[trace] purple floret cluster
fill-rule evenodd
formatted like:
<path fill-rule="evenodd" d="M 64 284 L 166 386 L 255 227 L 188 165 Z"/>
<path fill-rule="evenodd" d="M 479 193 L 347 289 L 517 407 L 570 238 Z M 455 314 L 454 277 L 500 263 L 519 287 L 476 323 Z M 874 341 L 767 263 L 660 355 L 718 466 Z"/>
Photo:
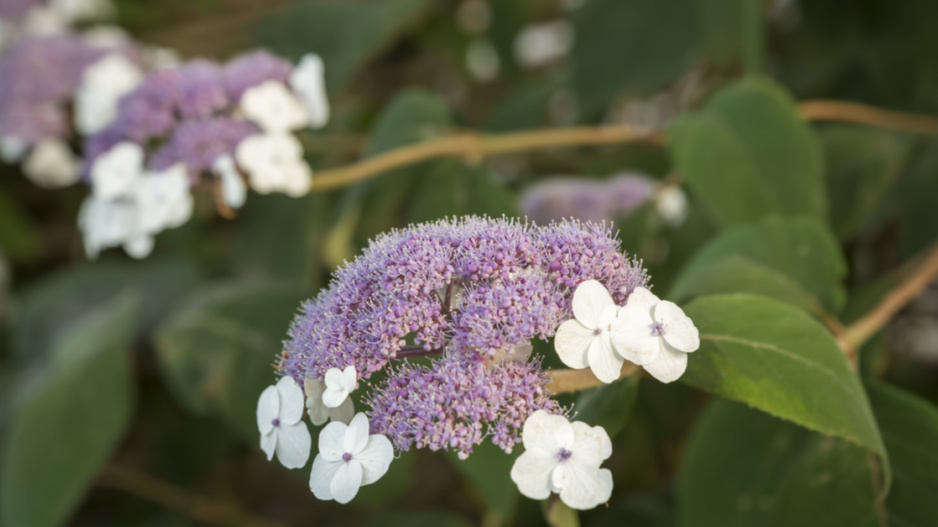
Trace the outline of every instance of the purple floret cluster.
<path fill-rule="evenodd" d="M 292 325 L 279 369 L 301 383 L 307 376 L 322 380 L 327 369 L 354 366 L 361 380 L 389 367 L 388 379 L 376 387 L 370 401 L 373 432 L 386 434 L 401 451 L 412 448 L 453 449 L 465 456 L 486 437 L 509 452 L 525 419 L 538 408 L 559 413 L 560 408 L 548 397 L 537 357 L 530 361 L 517 349 L 528 349 L 532 339 L 550 339 L 560 323 L 572 317 L 571 302 L 576 285 L 588 279 L 602 282 L 621 306 L 635 287 L 648 285 L 641 263 L 623 254 L 610 226 L 568 221 L 541 226 L 505 219 L 469 217 L 412 226 L 380 236 L 355 260 L 337 271 L 331 286 L 304 304 Z M 411 365 L 406 358 L 439 355 L 431 367 Z M 388 366 L 392 359 L 405 359 L 402 364 Z"/>
<path fill-rule="evenodd" d="M 539 223 L 547 223 L 565 218 L 572 218 L 595 222 L 610 221 L 627 216 L 652 199 L 659 185 L 658 181 L 639 174 L 621 174 L 605 180 L 592 180 L 580 178 L 557 178 L 546 180 L 527 189 L 520 200 L 521 209 L 527 217 Z"/>

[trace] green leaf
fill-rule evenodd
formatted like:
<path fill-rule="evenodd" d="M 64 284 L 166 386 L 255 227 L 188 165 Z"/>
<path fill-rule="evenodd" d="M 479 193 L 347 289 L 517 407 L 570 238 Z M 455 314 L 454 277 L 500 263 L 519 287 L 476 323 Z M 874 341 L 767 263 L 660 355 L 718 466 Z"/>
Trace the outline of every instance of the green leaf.
<path fill-rule="evenodd" d="M 385 511 L 378 516 L 365 523 L 365 527 L 468 527 L 472 524 L 462 517 L 449 512 L 431 512 L 389 513 Z M 363 490 L 369 488 L 364 486 Z"/>
<path fill-rule="evenodd" d="M 409 222 L 414 223 L 436 220 L 454 216 L 473 215 L 486 215 L 491 217 L 518 216 L 517 199 L 504 183 L 498 181 L 493 173 L 482 167 L 469 167 L 458 161 L 439 161 L 431 164 L 420 178 L 414 190 L 414 197 Z"/>
<path fill-rule="evenodd" d="M 698 13 L 698 19 L 701 29 L 701 48 L 705 55 L 714 63 L 720 66 L 732 66 L 741 62 L 744 54 L 743 45 L 744 41 L 745 5 L 750 0 L 698 0 L 694 3 Z"/>
<path fill-rule="evenodd" d="M 326 82 L 330 93 L 334 94 L 343 88 L 362 67 L 384 50 L 394 41 L 424 18 L 432 4 L 429 0 L 384 0 L 380 2 L 308 1 L 295 3 L 281 13 L 265 21 L 258 26 L 258 43 L 277 54 L 295 60 L 307 53 L 316 53 L 321 56 L 326 66 L 325 71 Z"/>
<path fill-rule="evenodd" d="M 685 177 L 687 183 L 716 219 L 726 227 L 775 215 L 786 217 L 809 217 L 824 221 L 827 207 L 824 194 L 824 164 L 820 146 L 808 125 L 801 120 L 791 97 L 781 88 L 766 80 L 750 78 L 723 89 L 711 98 L 702 110 L 685 116 L 672 127 L 671 140 L 672 152 L 677 170 Z"/>
<path fill-rule="evenodd" d="M 825 328 L 801 311 L 783 303 L 764 297 L 738 294 L 703 297 L 687 305 L 685 311 L 699 329 L 701 336 L 701 348 L 690 356 L 688 369 L 681 380 L 692 386 L 748 405 L 816 431 L 850 440 L 886 459 L 885 449 L 863 389 L 837 345 Z"/>
<path fill-rule="evenodd" d="M 111 301 L 119 295 L 130 293 L 141 299 L 138 331 L 146 331 L 155 324 L 179 302 L 198 282 L 199 274 L 196 268 L 187 262 L 154 260 L 145 262 L 97 262 L 72 268 L 46 279 L 25 293 L 11 337 L 11 351 L 17 360 L 27 360 L 47 350 L 60 333 L 73 321 L 86 313 Z"/>
<path fill-rule="evenodd" d="M 215 412 L 247 437 L 256 436 L 256 402 L 261 391 L 276 380 L 272 366 L 281 350 L 290 322 L 306 295 L 294 286 L 262 284 L 250 286 L 240 284 L 220 287 L 194 295 L 183 310 L 160 326 L 156 333 L 156 353 L 171 391 L 190 411 L 202 415 Z"/>
<path fill-rule="evenodd" d="M 132 337 L 137 313 L 136 304 L 131 298 L 123 296 L 78 321 L 57 340 L 48 368 L 26 385 L 11 416 L 0 455 L 0 518 L 4 525 L 27 527 L 51 527 L 63 524 L 78 505 L 100 466 L 111 454 L 129 424 L 134 398 L 130 359 L 127 348 Z"/>
<path fill-rule="evenodd" d="M 694 255 L 670 289 L 668 297 L 678 302 L 698 296 L 717 293 L 744 292 L 766 295 L 815 313 L 826 311 L 837 313 L 844 305 L 845 295 L 841 282 L 846 275 L 846 266 L 836 241 L 824 226 L 815 221 L 806 219 L 785 220 L 773 218 L 758 223 L 740 226 L 726 231 L 712 240 Z"/>
<path fill-rule="evenodd" d="M 869 382 L 867 386 L 870 401 L 877 418 L 890 459 L 893 475 L 893 483 L 886 504 L 890 525 L 897 527 L 919 527 L 933 526 L 938 515 L 938 501 L 934 500 L 938 493 L 938 453 L 935 448 L 938 443 L 938 409 L 927 401 L 897 388 L 878 382 Z"/>
<path fill-rule="evenodd" d="M 615 96 L 622 92 L 645 92 L 658 88 L 675 78 L 690 63 L 699 39 L 694 0 L 590 0 L 575 11 L 572 18 L 576 36 L 572 51 L 573 71 L 573 88 L 585 113 L 594 114 L 612 102 Z"/>
<path fill-rule="evenodd" d="M 639 381 L 638 376 L 631 376 L 613 383 L 604 385 L 582 392 L 575 403 L 574 408 L 577 413 L 577 419 L 593 426 L 602 426 L 612 439 L 621 431 L 632 415 L 638 396 Z"/>
<path fill-rule="evenodd" d="M 39 254 L 42 249 L 41 242 L 43 238 L 36 226 L 22 206 L 12 197 L 8 196 L 5 191 L 0 191 L 0 246 L 12 262 L 28 262 L 34 260 Z"/>
<path fill-rule="evenodd" d="M 785 526 L 818 527 L 841 525 L 874 527 L 879 524 L 875 503 L 877 495 L 870 470 L 869 453 L 856 445 L 841 439 L 826 437 L 736 403 L 718 400 L 713 402 L 700 418 L 686 448 L 677 490 L 679 521 L 681 527 L 740 526 L 781 527 Z"/>
<path fill-rule="evenodd" d="M 281 195 L 262 195 L 252 196 L 251 203 L 238 218 L 238 225 L 236 230 L 234 264 L 242 275 L 264 279 L 273 279 L 304 284 L 310 277 L 314 261 L 313 255 L 315 248 L 310 246 L 314 239 L 316 209 L 321 196 L 315 194 L 299 198 Z M 285 241 L 283 233 L 289 233 L 289 239 Z"/>
<path fill-rule="evenodd" d="M 481 496 L 490 512 L 500 520 L 497 524 L 503 523 L 512 513 L 519 494 L 516 486 L 510 477 L 510 468 L 516 456 L 507 454 L 498 447 L 487 440 L 473 447 L 473 453 L 465 460 L 460 460 L 455 453 L 447 452 L 447 457 L 453 464 L 472 484 L 475 489 Z M 521 449 L 519 445 L 515 450 L 517 454 Z"/>

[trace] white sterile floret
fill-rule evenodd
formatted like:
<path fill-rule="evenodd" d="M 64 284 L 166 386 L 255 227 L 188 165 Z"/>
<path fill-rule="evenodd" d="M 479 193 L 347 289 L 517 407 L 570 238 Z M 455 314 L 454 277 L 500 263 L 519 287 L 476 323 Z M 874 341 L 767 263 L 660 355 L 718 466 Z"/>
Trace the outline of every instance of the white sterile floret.
<path fill-rule="evenodd" d="M 90 259 L 95 259 L 102 249 L 122 245 L 127 253 L 135 258 L 143 258 L 149 255 L 153 246 L 153 238 L 140 228 L 140 216 L 137 204 L 134 200 L 121 198 L 117 199 L 103 198 L 92 194 L 86 197 L 79 211 L 78 226 L 82 233 L 86 255 Z"/>
<path fill-rule="evenodd" d="M 237 209 L 243 206 L 246 200 L 247 189 L 245 183 L 235 165 L 233 158 L 229 154 L 225 154 L 214 160 L 212 167 L 212 171 L 219 179 L 221 187 L 222 196 L 227 206 L 233 209 Z"/>
<path fill-rule="evenodd" d="M 305 195 L 311 187 L 312 173 L 310 168 L 303 158 L 302 146 L 294 136 L 285 134 L 267 134 L 265 135 L 254 135 L 242 140 L 237 147 L 235 156 L 238 163 L 247 173 L 251 187 L 259 193 L 283 192 L 294 197 Z"/>
<path fill-rule="evenodd" d="M 108 0 L 50 0 L 48 5 L 54 11 L 64 20 L 71 23 L 90 20 L 95 20 L 104 18 L 113 13 L 114 7 L 112 3 Z"/>
<path fill-rule="evenodd" d="M 306 425 L 302 420 L 305 398 L 302 390 L 292 377 L 284 376 L 276 385 L 267 387 L 259 397 L 257 409 L 257 423 L 260 433 L 260 445 L 269 460 L 276 454 L 279 461 L 287 468 L 302 468 L 308 460 L 311 449 L 311 436 Z"/>
<path fill-rule="evenodd" d="M 516 37 L 514 44 L 514 53 L 517 60 L 521 65 L 527 68 L 533 68 L 541 66 L 566 56 L 573 45 L 574 33 L 573 26 L 565 19 L 559 19 L 553 21 L 529 25 L 523 28 Z"/>
<path fill-rule="evenodd" d="M 579 369 L 589 367 L 595 376 L 603 382 L 610 383 L 618 379 L 625 359 L 615 350 L 610 331 L 619 309 L 604 286 L 596 280 L 589 280 L 580 283 L 574 293 L 572 307 L 575 318 L 564 322 L 558 328 L 555 338 L 555 348 L 561 360 L 569 367 Z"/>
<path fill-rule="evenodd" d="M 666 383 L 676 380 L 683 374 L 687 366 L 687 353 L 695 351 L 700 346 L 699 333 L 691 319 L 674 303 L 661 300 L 645 288 L 639 286 L 632 293 L 613 325 L 613 342 L 616 347 L 626 353 L 626 358 L 642 365 L 654 378 Z"/>
<path fill-rule="evenodd" d="M 367 416 L 363 413 L 357 413 L 348 425 L 340 422 L 332 422 L 323 429 L 319 437 L 319 453 L 314 460 L 309 485 L 315 497 L 321 500 L 334 500 L 344 505 L 354 498 L 360 487 L 373 483 L 379 479 L 386 473 L 393 458 L 393 447 L 386 436 L 378 434 L 369 434 L 369 424 Z"/>
<path fill-rule="evenodd" d="M 32 149 L 23 164 L 23 171 L 28 178 L 40 187 L 53 189 L 67 186 L 79 181 L 79 162 L 65 142 L 56 138 L 47 138 L 38 142 Z"/>
<path fill-rule="evenodd" d="M 655 210 L 664 223 L 673 227 L 678 227 L 683 223 L 686 217 L 688 200 L 686 195 L 680 187 L 672 185 L 662 187 L 655 197 Z"/>
<path fill-rule="evenodd" d="M 330 115 L 330 108 L 325 85 L 324 66 L 322 59 L 318 55 L 310 53 L 303 56 L 291 74 L 289 81 L 290 86 L 302 102 L 308 112 L 309 126 L 315 129 L 322 128 L 328 122 Z"/>
<path fill-rule="evenodd" d="M 107 199 L 120 197 L 126 195 L 130 192 L 137 180 L 143 173 L 144 151 L 140 145 L 130 142 L 121 142 L 102 154 L 95 160 L 90 172 L 93 194 L 100 198 Z"/>
<path fill-rule="evenodd" d="M 139 215 L 140 229 L 149 234 L 156 234 L 165 229 L 181 226 L 190 219 L 193 211 L 194 201 L 190 191 L 190 182 L 185 165 L 177 164 L 165 170 L 148 172 L 138 179 L 134 185 L 133 192 Z"/>
<path fill-rule="evenodd" d="M 26 142 L 14 136 L 5 136 L 0 136 L 0 160 L 1 160 L 7 163 L 16 163 L 21 159 L 27 148 Z"/>
<path fill-rule="evenodd" d="M 322 396 L 322 400 L 325 406 L 332 408 L 337 408 L 346 400 L 351 392 L 355 389 L 357 382 L 357 373 L 354 366 L 349 365 L 342 370 L 335 368 L 330 368 L 325 375 L 325 389 Z"/>
<path fill-rule="evenodd" d="M 352 400 L 349 396 L 335 408 L 331 408 L 325 405 L 323 401 L 323 395 L 327 385 L 324 382 L 309 376 L 304 382 L 304 390 L 306 397 L 306 403 L 307 411 L 313 424 L 317 426 L 325 423 L 329 420 L 347 423 L 351 420 L 354 414 L 354 408 Z"/>
<path fill-rule="evenodd" d="M 306 108 L 290 91 L 283 83 L 272 80 L 268 80 L 245 91 L 241 98 L 239 106 L 242 113 L 246 118 L 254 122 L 264 131 L 274 133 L 282 133 L 301 128 L 309 125 L 309 119 Z"/>
<path fill-rule="evenodd" d="M 22 34 L 33 36 L 49 36 L 60 35 L 69 31 L 69 23 L 61 18 L 60 14 L 48 7 L 44 6 L 36 6 L 29 10 L 25 16 L 17 26 L 22 32 Z"/>
<path fill-rule="evenodd" d="M 522 439 L 525 450 L 514 462 L 509 476 L 522 494 L 532 499 L 542 500 L 548 498 L 552 492 L 559 494 L 561 500 L 569 507 L 582 510 L 590 509 L 609 500 L 613 486 L 612 476 L 609 470 L 600 468 L 601 463 L 611 455 L 612 447 L 610 439 L 605 430 L 597 425 L 593 427 L 581 422 L 569 422 L 565 417 L 549 414 L 543 410 L 537 410 L 525 421 L 522 432 Z"/>
<path fill-rule="evenodd" d="M 75 96 L 75 124 L 78 131 L 86 136 L 99 132 L 112 123 L 116 119 L 118 102 L 125 95 L 131 91 L 142 81 L 143 75 L 137 66 L 120 53 L 110 53 L 84 70 L 81 81 Z"/>

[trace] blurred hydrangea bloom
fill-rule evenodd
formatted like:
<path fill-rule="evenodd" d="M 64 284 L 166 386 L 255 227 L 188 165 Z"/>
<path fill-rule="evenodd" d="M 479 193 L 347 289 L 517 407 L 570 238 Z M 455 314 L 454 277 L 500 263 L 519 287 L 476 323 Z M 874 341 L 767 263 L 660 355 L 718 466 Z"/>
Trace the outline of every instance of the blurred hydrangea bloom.
<path fill-rule="evenodd" d="M 609 221 L 629 215 L 653 197 L 658 185 L 657 181 L 641 174 L 623 173 L 602 181 L 568 177 L 551 178 L 528 188 L 520 198 L 521 208 L 528 218 L 538 223 L 547 223 L 565 218 L 572 218 L 594 222 Z"/>

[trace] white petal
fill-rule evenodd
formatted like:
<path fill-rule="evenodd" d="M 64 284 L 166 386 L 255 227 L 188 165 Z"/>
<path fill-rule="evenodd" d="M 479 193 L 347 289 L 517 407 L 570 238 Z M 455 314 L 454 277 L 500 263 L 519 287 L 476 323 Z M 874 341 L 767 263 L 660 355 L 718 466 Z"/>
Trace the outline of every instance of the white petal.
<path fill-rule="evenodd" d="M 363 471 L 362 486 L 373 483 L 378 480 L 386 473 L 393 458 L 394 454 L 392 445 L 389 439 L 383 435 L 378 434 L 374 434 L 369 436 L 368 442 L 362 451 L 353 457 L 360 462 Z"/>
<path fill-rule="evenodd" d="M 353 459 L 340 465 L 333 478 L 330 484 L 330 490 L 334 499 L 339 503 L 346 504 L 354 498 L 362 484 L 363 474 L 362 468 L 360 463 Z"/>
<path fill-rule="evenodd" d="M 355 367 L 351 365 L 345 367 L 342 371 L 342 381 L 344 386 L 348 392 L 352 392 L 355 388 L 357 381 L 357 373 Z"/>
<path fill-rule="evenodd" d="M 290 86 L 299 96 L 306 108 L 309 115 L 310 127 L 315 128 L 321 128 L 328 122 L 330 110 L 325 85 L 323 60 L 317 55 L 313 54 L 305 54 L 292 73 L 290 79 Z"/>
<path fill-rule="evenodd" d="M 272 459 L 276 450 L 278 430 L 273 430 L 269 433 L 260 435 L 260 447 L 265 453 L 269 462 Z"/>
<path fill-rule="evenodd" d="M 588 359 L 590 368 L 594 375 L 600 380 L 606 383 L 610 383 L 615 381 L 619 378 L 624 361 L 613 349 L 609 335 L 601 335 L 592 342 L 588 351 Z"/>
<path fill-rule="evenodd" d="M 138 259 L 143 259 L 150 255 L 154 246 L 154 240 L 152 236 L 141 231 L 133 234 L 133 235 L 125 240 L 123 244 L 123 247 L 126 253 L 133 258 Z"/>
<path fill-rule="evenodd" d="M 604 315 L 608 316 L 609 311 L 615 309 L 615 303 L 605 287 L 599 282 L 595 280 L 587 280 L 578 285 L 575 291 L 572 302 L 573 313 L 576 319 L 589 329 L 603 328 Z"/>
<path fill-rule="evenodd" d="M 336 408 L 345 402 L 348 398 L 348 392 L 341 388 L 331 387 L 327 387 L 323 394 L 322 400 L 324 405 L 329 408 Z"/>
<path fill-rule="evenodd" d="M 79 162 L 64 141 L 54 138 L 45 138 L 38 142 L 30 152 L 22 167 L 24 174 L 38 186 L 55 189 L 70 185 L 78 181 L 79 177 Z"/>
<path fill-rule="evenodd" d="M 318 442 L 320 455 L 327 461 L 340 461 L 345 452 L 344 447 L 344 443 L 346 432 L 348 428 L 346 424 L 338 422 L 333 422 L 326 425 L 320 433 Z"/>
<path fill-rule="evenodd" d="M 287 425 L 281 424 L 278 431 L 276 453 L 278 459 L 285 468 L 300 468 L 304 466 L 308 460 L 311 450 L 311 436 L 305 423 L 299 422 L 293 425 Z"/>
<path fill-rule="evenodd" d="M 585 423 L 578 421 L 572 423 L 574 431 L 574 442 L 570 449 L 572 453 L 571 459 L 575 458 L 578 462 L 588 465 L 598 467 L 603 461 L 611 456 L 612 450 L 612 444 L 608 434 L 601 426 L 591 426 Z"/>
<path fill-rule="evenodd" d="M 516 459 L 510 471 L 510 477 L 517 486 L 521 494 L 529 498 L 538 500 L 545 499 L 550 496 L 550 474 L 559 461 L 555 456 L 540 450 L 527 450 Z"/>
<path fill-rule="evenodd" d="M 567 419 L 562 416 L 550 414 L 543 410 L 538 410 L 526 419 L 522 429 L 522 441 L 527 451 L 540 450 L 552 456 L 557 454 L 561 448 L 568 448 L 572 445 L 574 438 L 574 431 Z"/>
<path fill-rule="evenodd" d="M 620 309 L 617 317 L 611 327 L 611 342 L 617 354 L 625 359 L 639 365 L 647 364 L 657 357 L 659 346 L 659 338 L 652 334 L 653 319 L 643 305 L 634 305 L 628 304 Z"/>
<path fill-rule="evenodd" d="M 331 420 L 348 424 L 354 416 L 354 406 L 351 398 L 345 398 L 347 399 L 336 408 L 327 408 L 327 414 Z"/>
<path fill-rule="evenodd" d="M 346 373 L 350 367 L 347 367 L 345 371 L 334 368 L 330 368 L 325 375 L 325 382 L 326 388 L 323 394 L 323 403 L 330 408 L 336 408 L 345 401 L 348 396 L 349 391 Z M 351 366 L 353 376 L 355 369 Z M 354 388 L 354 380 L 352 385 Z"/>
<path fill-rule="evenodd" d="M 128 194 L 137 178 L 143 174 L 144 151 L 140 145 L 130 142 L 121 142 L 99 156 L 92 165 L 90 176 L 94 195 L 101 198 L 116 198 Z"/>
<path fill-rule="evenodd" d="M 343 447 L 344 451 L 356 455 L 364 449 L 369 439 L 369 422 L 367 416 L 363 413 L 358 413 L 353 418 L 349 424 L 344 438 Z"/>
<path fill-rule="evenodd" d="M 589 329 L 575 319 L 571 319 L 561 324 L 557 330 L 554 341 L 555 350 L 564 364 L 571 368 L 580 369 L 588 367 L 587 352 L 591 343 L 596 337 L 594 330 Z"/>
<path fill-rule="evenodd" d="M 653 307 L 660 302 L 660 299 L 649 290 L 643 287 L 636 287 L 629 296 L 626 306 L 631 305 L 633 309 L 643 309 L 650 314 Z"/>
<path fill-rule="evenodd" d="M 565 475 L 565 485 L 559 494 L 562 501 L 568 506 L 574 509 L 583 510 L 591 509 L 608 501 L 611 495 L 613 484 L 611 472 L 607 469 L 595 469 L 568 462 Z"/>
<path fill-rule="evenodd" d="M 306 126 L 309 122 L 308 114 L 306 109 L 287 88 L 283 83 L 275 80 L 268 80 L 245 91 L 240 100 L 240 108 L 245 117 L 259 125 L 261 129 L 267 132 L 278 133 L 288 132 Z"/>
<path fill-rule="evenodd" d="M 317 426 L 321 425 L 327 422 L 330 416 L 329 413 L 330 409 L 325 406 L 322 401 L 322 396 L 325 386 L 323 382 L 311 377 L 307 377 L 304 382 L 304 393 L 306 396 L 306 407 L 312 423 Z"/>
<path fill-rule="evenodd" d="M 566 477 L 565 463 L 557 463 L 550 473 L 548 483 L 551 492 L 558 493 L 564 488 Z"/>
<path fill-rule="evenodd" d="M 268 386 L 260 395 L 256 412 L 256 417 L 258 428 L 262 435 L 269 434 L 273 428 L 272 421 L 278 417 L 280 407 L 279 396 L 278 392 L 275 386 Z"/>
<path fill-rule="evenodd" d="M 678 379 L 686 370 L 688 360 L 687 353 L 675 350 L 664 344 L 656 360 L 643 366 L 646 371 L 661 382 L 668 383 Z"/>
<path fill-rule="evenodd" d="M 333 498 L 330 487 L 331 483 L 340 467 L 344 465 L 345 461 L 328 461 L 321 455 L 317 455 L 313 463 L 309 485 L 311 490 L 316 498 L 322 500 L 332 500 Z"/>
<path fill-rule="evenodd" d="M 671 346 L 680 351 L 691 352 L 699 348 L 700 343 L 698 330 L 693 323 L 678 306 L 669 301 L 662 301 L 654 307 L 654 320 L 661 322 L 663 326 L 663 337 Z"/>
<path fill-rule="evenodd" d="M 222 195 L 226 204 L 233 209 L 237 209 L 242 207 L 246 201 L 247 189 L 245 183 L 237 169 L 231 156 L 226 154 L 216 159 L 212 166 L 212 170 L 219 178 L 221 185 Z"/>
<path fill-rule="evenodd" d="M 305 398 L 302 390 L 292 377 L 288 375 L 281 378 L 277 383 L 276 387 L 280 395 L 280 404 L 279 417 L 282 423 L 288 425 L 296 424 L 302 417 L 304 409 Z"/>

